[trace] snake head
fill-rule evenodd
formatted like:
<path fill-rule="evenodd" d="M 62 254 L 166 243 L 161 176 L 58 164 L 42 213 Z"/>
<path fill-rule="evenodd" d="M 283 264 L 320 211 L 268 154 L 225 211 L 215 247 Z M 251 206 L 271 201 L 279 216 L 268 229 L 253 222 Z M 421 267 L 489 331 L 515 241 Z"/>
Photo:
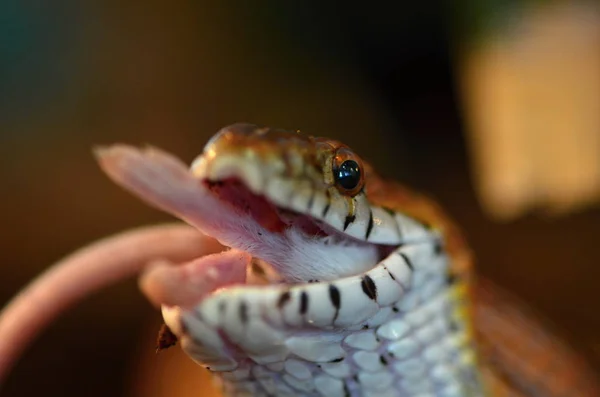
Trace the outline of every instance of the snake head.
<path fill-rule="evenodd" d="M 361 273 L 373 267 L 399 245 L 432 239 L 428 229 L 409 216 L 371 202 L 368 197 L 369 189 L 365 182 L 368 166 L 350 149 L 337 141 L 301 135 L 297 132 L 263 128 L 248 124 L 235 124 L 221 130 L 206 145 L 201 155 L 194 160 L 190 170 L 176 158 L 157 149 L 141 150 L 125 146 L 115 146 L 104 150 L 99 156 L 102 167 L 113 180 L 145 201 L 186 221 L 226 246 L 245 252 L 270 264 L 287 283 L 332 280 Z"/>
<path fill-rule="evenodd" d="M 192 171 L 200 177 L 221 180 L 231 175 L 235 178 L 242 178 L 244 183 L 256 194 L 264 194 L 267 190 L 268 184 L 278 180 L 290 185 L 306 185 L 304 189 L 293 188 L 305 202 L 313 195 L 320 194 L 352 198 L 364 189 L 364 174 L 362 160 L 345 145 L 337 141 L 304 135 L 297 131 L 288 131 L 279 129 L 263 128 L 251 124 L 239 123 L 225 128 L 218 132 L 206 145 L 203 152 L 192 165 Z M 269 197 L 276 199 L 284 195 L 274 191 Z M 331 188 L 337 188 L 337 193 Z"/>
<path fill-rule="evenodd" d="M 361 158 L 345 145 L 337 141 L 304 135 L 298 132 L 259 127 L 251 124 L 235 124 L 221 130 L 208 142 L 203 151 L 192 163 L 191 172 L 223 205 L 223 218 L 235 213 L 241 218 L 251 218 L 256 224 L 251 222 L 240 228 L 235 223 L 224 222 L 220 230 L 211 234 L 225 244 L 249 252 L 273 265 L 286 281 L 306 282 L 312 280 L 329 280 L 360 273 L 373 266 L 394 247 L 414 236 L 402 231 L 395 216 L 390 210 L 375 206 L 369 201 L 365 181 L 367 167 Z M 256 229 L 254 235 L 248 229 Z"/>

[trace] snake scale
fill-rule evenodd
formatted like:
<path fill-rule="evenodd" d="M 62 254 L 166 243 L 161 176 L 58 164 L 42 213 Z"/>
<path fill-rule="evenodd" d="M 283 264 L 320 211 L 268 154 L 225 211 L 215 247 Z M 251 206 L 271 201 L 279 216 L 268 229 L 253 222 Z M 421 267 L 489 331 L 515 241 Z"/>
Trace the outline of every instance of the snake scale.
<path fill-rule="evenodd" d="M 98 149 L 96 154 L 101 167 L 113 181 L 151 205 L 174 215 L 201 232 L 178 226 L 139 230 L 101 242 L 59 263 L 20 294 L 0 316 L 0 375 L 5 375 L 16 356 L 41 327 L 80 296 L 122 277 L 141 272 L 141 289 L 162 311 L 166 325 L 186 353 L 214 374 L 226 396 L 314 396 L 351 397 L 449 396 L 599 396 L 592 371 L 564 344 L 507 295 L 472 273 L 472 256 L 458 229 L 434 202 L 394 182 L 382 178 L 351 149 L 338 141 L 242 123 L 224 128 L 212 138 L 190 168 L 165 151 L 121 145 Z M 65 283 L 79 286 L 80 291 L 65 295 Z M 76 272 L 86 262 L 91 270 Z"/>

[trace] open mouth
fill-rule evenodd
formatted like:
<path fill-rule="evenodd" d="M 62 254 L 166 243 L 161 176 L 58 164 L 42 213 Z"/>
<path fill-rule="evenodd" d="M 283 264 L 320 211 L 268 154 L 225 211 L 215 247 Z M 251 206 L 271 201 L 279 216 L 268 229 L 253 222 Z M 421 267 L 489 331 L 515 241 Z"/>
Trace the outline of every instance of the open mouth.
<path fill-rule="evenodd" d="M 206 316 L 218 322 L 234 320 L 227 329 L 240 331 L 239 321 L 267 306 L 269 313 L 289 314 L 297 318 L 311 317 L 311 325 L 359 326 L 362 321 L 375 313 L 380 302 L 396 301 L 411 285 L 412 266 L 409 260 L 392 252 L 400 246 L 431 238 L 420 225 L 402 215 L 371 204 L 364 194 L 350 197 L 337 194 L 330 186 L 308 186 L 302 184 L 302 178 L 287 177 L 284 172 L 278 173 L 274 162 L 264 163 L 240 156 L 226 157 L 222 155 L 212 158 L 209 150 L 202 159 L 209 159 L 190 169 L 176 157 L 158 149 L 138 149 L 130 146 L 118 145 L 101 151 L 98 155 L 103 169 L 114 181 L 154 207 L 178 217 L 213 239 L 203 238 L 201 244 L 216 241 L 229 248 L 221 252 L 219 247 L 188 262 L 160 263 L 147 267 L 140 278 L 140 286 L 149 300 L 162 308 L 165 321 L 178 336 L 188 332 L 181 327 L 181 314 L 202 307 L 207 310 Z M 258 288 L 248 277 L 248 271 L 257 260 L 269 265 L 278 278 Z M 218 303 L 224 300 L 231 302 L 224 306 L 228 314 L 222 317 Z M 310 295 L 310 302 L 329 299 L 330 305 L 307 304 Z M 216 358 L 223 356 L 223 347 L 215 350 Z"/>
<path fill-rule="evenodd" d="M 273 266 L 281 275 L 286 283 L 309 282 L 328 280 L 360 273 L 371 268 L 397 248 L 397 246 L 371 243 L 359 240 L 343 233 L 310 215 L 277 206 L 270 201 L 266 195 L 253 193 L 239 177 L 228 177 L 218 181 L 203 179 L 201 183 L 222 203 L 221 212 L 229 211 L 256 224 L 261 231 L 242 223 L 235 231 L 238 237 L 236 242 L 256 257 L 262 259 L 269 265 Z M 294 267 L 307 268 L 307 273 L 300 277 L 293 272 Z M 319 256 L 311 263 L 305 258 L 316 252 Z M 296 252 L 297 262 L 285 257 L 289 252 L 292 257 Z M 334 272 L 322 271 L 330 266 Z M 249 242 L 245 247 L 243 241 Z M 297 250 L 304 250 L 304 254 Z"/>
<path fill-rule="evenodd" d="M 363 208 L 357 217 L 362 223 L 357 222 L 345 231 L 339 229 L 348 210 L 344 202 L 333 200 L 325 205 L 319 195 L 326 196 L 321 189 L 306 194 L 295 181 L 272 188 L 266 173 L 273 169 L 269 166 L 264 169 L 265 174 L 247 171 L 251 168 L 245 161 L 230 160 L 225 173 L 223 157 L 208 167 L 190 169 L 177 158 L 157 149 L 139 150 L 131 147 L 119 146 L 104 152 L 102 159 L 103 168 L 114 180 L 149 204 L 184 220 L 230 249 L 268 264 L 284 283 L 293 284 L 334 280 L 363 273 L 373 268 L 399 245 L 378 243 L 387 235 L 374 233 L 368 242 L 347 233 L 356 225 L 359 236 L 363 234 L 368 222 L 369 208 Z M 375 216 L 375 230 L 380 219 L 383 224 L 392 222 L 382 214 Z M 211 267 L 211 257 L 202 266 L 198 263 L 200 273 Z M 330 204 L 327 220 L 318 218 Z M 316 197 L 312 206 L 305 206 L 310 200 L 311 194 Z"/>
<path fill-rule="evenodd" d="M 296 212 L 278 207 L 269 201 L 266 196 L 252 193 L 240 178 L 228 178 L 222 181 L 212 181 L 205 179 L 203 182 L 208 189 L 222 202 L 226 203 L 231 206 L 233 210 L 240 211 L 246 216 L 250 217 L 266 230 L 273 233 L 281 233 L 290 228 L 295 228 L 300 230 L 308 236 L 320 237 L 324 237 L 330 234 L 324 230 L 324 225 L 319 221 L 308 215 L 304 215 Z"/>

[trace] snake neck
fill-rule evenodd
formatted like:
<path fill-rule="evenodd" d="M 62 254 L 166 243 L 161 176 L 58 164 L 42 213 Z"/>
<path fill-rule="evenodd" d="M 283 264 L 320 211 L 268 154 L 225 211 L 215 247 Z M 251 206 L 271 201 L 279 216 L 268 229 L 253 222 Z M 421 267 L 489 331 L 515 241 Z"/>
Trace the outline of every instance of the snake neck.
<path fill-rule="evenodd" d="M 334 283 L 339 293 L 338 300 L 331 300 L 331 288 L 318 284 L 298 286 L 268 294 L 254 294 L 247 288 L 227 295 L 228 307 L 218 317 L 211 313 L 224 302 L 216 294 L 191 313 L 181 313 L 181 321 L 185 326 L 182 334 L 193 335 L 182 347 L 197 361 L 208 364 L 222 386 L 225 395 L 280 396 L 420 396 L 425 395 L 476 396 L 483 395 L 477 364 L 468 306 L 467 284 L 464 279 L 450 276 L 448 256 L 437 244 L 423 243 L 400 247 L 370 272 Z M 255 324 L 241 324 L 229 312 L 238 314 L 243 303 L 246 316 L 257 319 Z M 400 265 L 408 262 L 411 273 L 411 285 L 403 285 Z M 390 302 L 391 284 L 400 285 L 401 297 Z M 207 347 L 211 343 L 215 346 L 215 358 Z M 374 282 L 365 284 L 366 276 Z M 207 318 L 217 319 L 210 325 Z"/>

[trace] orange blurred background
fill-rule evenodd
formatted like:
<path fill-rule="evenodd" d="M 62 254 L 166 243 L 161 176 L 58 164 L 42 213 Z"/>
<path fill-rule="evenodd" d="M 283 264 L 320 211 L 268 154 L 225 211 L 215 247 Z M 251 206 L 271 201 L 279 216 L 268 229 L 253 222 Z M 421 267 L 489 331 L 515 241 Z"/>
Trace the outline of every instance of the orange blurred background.
<path fill-rule="evenodd" d="M 26 2 L 0 2 L 0 168 L 2 207 L 0 302 L 5 303 L 30 280 L 67 253 L 91 241 L 129 227 L 169 220 L 168 216 L 152 210 L 110 183 L 95 164 L 90 149 L 97 144 L 119 142 L 156 145 L 191 161 L 211 135 L 223 126 L 242 120 L 342 139 L 383 172 L 437 198 L 463 227 L 476 253 L 479 272 L 519 295 L 558 326 L 570 340 L 600 371 L 600 320 L 597 281 L 600 276 L 600 210 L 591 208 L 556 220 L 530 214 L 500 225 L 482 211 L 474 187 L 466 135 L 465 116 L 454 68 L 457 54 L 451 49 L 468 39 L 454 29 L 452 14 L 440 5 L 407 3 L 386 7 L 369 4 L 342 7 L 332 2 L 280 2 L 268 0 L 253 3 L 162 1 L 88 3 L 64 0 L 40 4 Z M 159 314 L 140 295 L 133 279 L 94 295 L 63 316 L 26 352 L 0 392 L 0 396 L 107 396 L 130 395 L 145 378 L 138 375 L 140 357 L 162 364 L 168 357 L 147 355 L 155 349 L 150 336 L 158 330 Z M 149 369 L 151 378 L 161 375 Z"/>

